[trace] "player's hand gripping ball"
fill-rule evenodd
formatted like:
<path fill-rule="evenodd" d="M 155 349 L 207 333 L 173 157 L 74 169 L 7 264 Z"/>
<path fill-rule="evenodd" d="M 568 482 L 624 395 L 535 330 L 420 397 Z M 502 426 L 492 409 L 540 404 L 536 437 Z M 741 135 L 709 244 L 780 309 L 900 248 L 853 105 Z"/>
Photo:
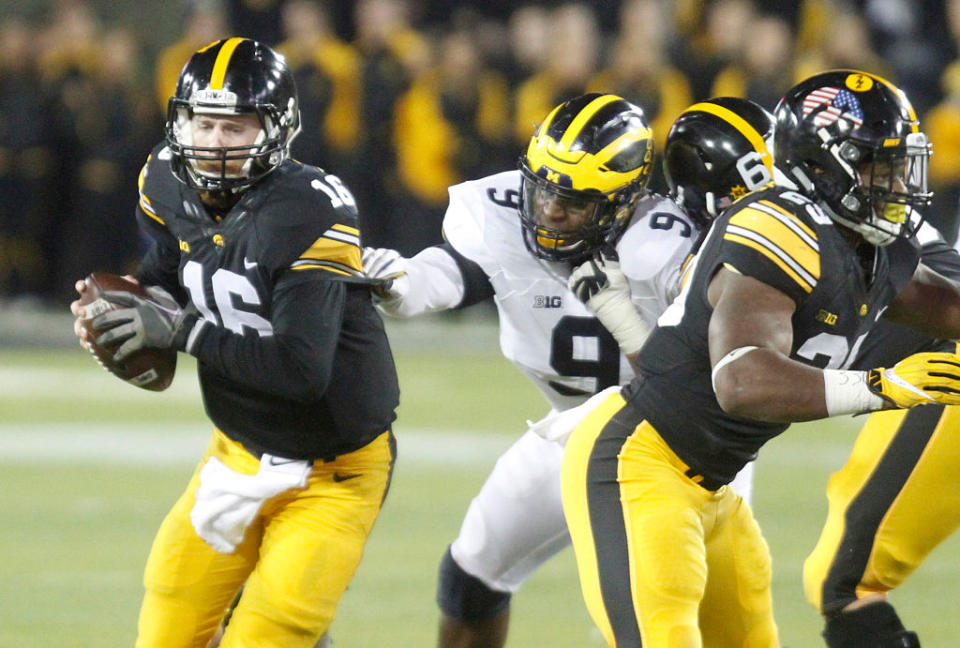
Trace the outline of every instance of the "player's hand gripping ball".
<path fill-rule="evenodd" d="M 86 289 L 80 294 L 79 305 L 84 309 L 84 316 L 78 320 L 87 333 L 85 345 L 101 366 L 130 384 L 152 391 L 162 391 L 171 384 L 176 370 L 177 352 L 173 349 L 141 348 L 119 362 L 113 358 L 122 342 L 100 345 L 96 340 L 105 331 L 94 328 L 93 321 L 98 316 L 124 307 L 108 301 L 101 296 L 104 291 L 115 291 L 129 293 L 150 300 L 154 299 L 153 295 L 137 283 L 120 276 L 103 272 L 94 272 L 85 279 Z"/>

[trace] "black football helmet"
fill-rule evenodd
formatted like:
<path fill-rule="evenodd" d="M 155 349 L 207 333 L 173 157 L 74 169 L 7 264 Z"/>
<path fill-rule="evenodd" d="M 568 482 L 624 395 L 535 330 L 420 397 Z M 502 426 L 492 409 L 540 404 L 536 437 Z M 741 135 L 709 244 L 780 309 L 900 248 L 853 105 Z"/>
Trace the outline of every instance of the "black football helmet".
<path fill-rule="evenodd" d="M 773 181 L 773 155 L 774 120 L 773 115 L 751 100 L 731 97 L 718 97 L 695 104 L 688 108 L 674 121 L 666 140 L 663 165 L 670 195 L 702 228 L 738 198 Z"/>
<path fill-rule="evenodd" d="M 880 246 L 889 244 L 899 237 L 913 236 L 921 221 L 921 215 L 914 211 L 929 205 L 932 195 L 927 188 L 927 167 L 931 149 L 927 136 L 919 130 L 917 115 L 903 92 L 888 81 L 876 75 L 854 70 L 834 70 L 810 77 L 788 91 L 776 107 L 775 164 L 808 196 L 816 201 L 832 219 L 861 235 L 869 243 Z"/>
<path fill-rule="evenodd" d="M 288 157 L 291 142 L 300 130 L 299 102 L 294 78 L 283 57 L 266 45 L 246 38 L 230 38 L 215 42 L 195 52 L 182 69 L 174 96 L 169 100 L 165 137 L 172 154 L 172 169 L 177 178 L 196 190 L 234 195 L 252 185 L 278 167 Z M 255 114 L 260 121 L 261 131 L 253 147 L 203 147 L 194 145 L 191 130 L 191 119 L 195 114 L 214 115 Z M 211 159 L 219 162 L 219 173 L 199 169 L 197 163 L 201 159 L 208 170 Z M 238 174 L 228 170 L 228 163 L 243 159 L 242 171 Z"/>
<path fill-rule="evenodd" d="M 592 93 L 576 97 L 554 108 L 538 127 L 519 163 L 522 174 L 520 215 L 526 247 L 536 256 L 547 260 L 577 263 L 588 258 L 604 244 L 614 242 L 626 227 L 637 201 L 644 192 L 650 177 L 653 157 L 653 133 L 641 109 L 616 95 Z M 586 223 L 576 231 L 560 231 L 542 222 L 541 213 L 546 200 L 562 208 L 590 214 Z"/>

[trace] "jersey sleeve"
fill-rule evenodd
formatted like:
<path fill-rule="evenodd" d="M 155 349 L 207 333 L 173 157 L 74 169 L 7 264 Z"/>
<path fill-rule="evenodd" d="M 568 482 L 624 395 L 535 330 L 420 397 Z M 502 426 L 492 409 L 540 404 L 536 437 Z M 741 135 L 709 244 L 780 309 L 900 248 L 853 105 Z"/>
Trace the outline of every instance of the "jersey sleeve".
<path fill-rule="evenodd" d="M 690 220 L 672 200 L 652 194 L 641 202 L 631 224 L 617 244 L 620 267 L 630 282 L 631 296 L 634 303 L 652 324 L 679 292 L 679 279 L 681 270 L 690 253 L 698 232 Z"/>
<path fill-rule="evenodd" d="M 917 235 L 917 241 L 921 246 L 920 255 L 922 263 L 940 274 L 953 279 L 960 279 L 960 254 L 955 247 L 950 246 L 933 226 L 925 222 L 921 227 Z"/>
<path fill-rule="evenodd" d="M 408 287 L 402 296 L 376 300 L 376 306 L 380 312 L 397 317 L 408 317 L 470 306 L 493 295 L 493 288 L 484 272 L 477 264 L 462 256 L 447 242 L 440 245 L 428 247 L 406 261 L 405 270 Z"/>
<path fill-rule="evenodd" d="M 309 167 L 304 167 L 286 177 L 281 187 L 264 198 L 257 215 L 262 224 L 262 249 L 265 263 L 278 275 L 290 271 L 297 273 L 321 272 L 328 278 L 362 276 L 361 235 L 355 201 L 352 195 L 338 178 Z"/>
<path fill-rule="evenodd" d="M 487 214 L 485 201 L 492 201 L 479 183 L 475 181 L 455 185 L 449 188 L 449 202 L 442 225 L 444 238 L 459 254 L 477 264 L 490 276 L 496 273 L 499 265 L 493 251 L 489 249 L 485 239 L 485 231 Z M 491 186 L 489 191 L 496 191 Z"/>
<path fill-rule="evenodd" d="M 352 276 L 362 274 L 360 235 L 359 229 L 353 224 L 341 221 L 345 219 L 337 219 L 318 236 L 298 257 L 290 266 L 291 270 L 298 272 L 316 270 L 343 276 Z"/>
<path fill-rule="evenodd" d="M 814 229 L 788 210 L 770 200 L 758 200 L 745 206 L 730 216 L 724 226 L 723 241 L 718 261 L 744 275 L 750 276 L 781 291 L 798 303 L 805 299 L 815 288 L 819 279 L 821 262 L 819 244 Z"/>
<path fill-rule="evenodd" d="M 152 152 L 142 168 L 138 178 L 138 201 L 135 213 L 140 229 L 151 242 L 148 251 L 141 261 L 134 275 L 141 284 L 148 285 L 159 285 L 175 296 L 183 303 L 185 296 L 178 280 L 178 272 L 180 256 L 179 241 L 168 229 L 168 222 L 174 212 L 168 206 L 173 200 L 170 173 L 161 162 L 160 157 L 165 148 L 159 147 Z"/>

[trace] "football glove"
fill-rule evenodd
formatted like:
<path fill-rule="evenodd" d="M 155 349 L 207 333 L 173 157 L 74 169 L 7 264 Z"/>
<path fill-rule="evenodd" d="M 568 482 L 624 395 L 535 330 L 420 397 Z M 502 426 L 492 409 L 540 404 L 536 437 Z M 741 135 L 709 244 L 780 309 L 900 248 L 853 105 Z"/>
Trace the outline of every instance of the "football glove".
<path fill-rule="evenodd" d="M 881 368 L 873 369 L 868 372 L 868 385 L 871 391 L 896 408 L 909 408 L 919 405 L 937 403 L 947 405 L 960 405 L 960 355 L 944 352 L 924 352 L 906 357 L 891 368 Z"/>
<path fill-rule="evenodd" d="M 627 278 L 620 269 L 619 261 L 616 252 L 612 250 L 604 250 L 574 269 L 568 280 L 568 288 L 595 313 L 598 319 L 617 341 L 622 351 L 629 355 L 639 351 L 649 334 L 649 328 L 640 316 L 633 303 Z"/>
<path fill-rule="evenodd" d="M 372 290 L 376 297 L 386 300 L 400 299 L 407 293 L 409 286 L 409 278 L 406 273 L 406 265 L 407 259 L 395 250 L 387 248 L 364 247 L 362 253 L 362 262 L 364 273 L 368 278 L 378 280 L 379 284 L 374 286 Z"/>
<path fill-rule="evenodd" d="M 106 331 L 97 337 L 97 342 L 100 346 L 121 343 L 113 357 L 115 362 L 121 363 L 132 354 L 144 348 L 154 348 L 167 349 L 173 347 L 175 339 L 189 316 L 168 292 L 157 286 L 150 286 L 145 288 L 150 297 L 146 298 L 130 293 L 118 291 L 104 291 L 101 296 L 107 301 L 127 308 L 113 310 L 98 316 L 92 322 L 95 329 Z"/>

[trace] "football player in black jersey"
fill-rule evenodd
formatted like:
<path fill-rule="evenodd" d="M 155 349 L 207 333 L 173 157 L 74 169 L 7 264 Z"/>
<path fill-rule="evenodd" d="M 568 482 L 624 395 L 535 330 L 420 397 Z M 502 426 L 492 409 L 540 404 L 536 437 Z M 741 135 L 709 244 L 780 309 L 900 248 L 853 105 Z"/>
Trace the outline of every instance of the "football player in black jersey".
<path fill-rule="evenodd" d="M 960 491 L 956 487 L 956 468 L 960 463 L 960 444 L 955 437 L 960 431 L 960 408 L 933 405 L 917 409 L 876 412 L 869 416 L 845 465 L 830 478 L 827 489 L 829 512 L 819 541 L 804 564 L 804 585 L 808 599 L 824 615 L 826 644 L 832 648 L 920 648 L 916 633 L 905 630 L 886 593 L 901 585 L 939 543 L 960 527 Z M 890 365 L 911 354 L 927 351 L 955 351 L 956 342 L 931 338 L 882 318 L 867 336 L 851 368 L 860 369 Z M 917 234 L 922 262 L 946 277 L 960 280 L 960 255 L 926 222 Z"/>
<path fill-rule="evenodd" d="M 748 506 L 726 486 L 735 473 L 790 422 L 935 403 L 960 405 L 960 357 L 950 352 L 914 353 L 890 368 L 848 369 L 879 316 L 913 327 L 928 337 L 960 337 L 960 286 L 920 263 L 914 237 L 918 221 L 915 210 L 927 205 L 926 168 L 930 148 L 906 96 L 886 80 L 864 72 L 843 70 L 816 75 L 792 88 L 777 106 L 774 162 L 794 186 L 769 185 L 736 202 L 715 221 L 691 266 L 680 296 L 663 315 L 637 358 L 639 376 L 588 414 L 568 441 L 563 468 L 563 500 L 588 609 L 609 644 L 616 647 L 779 646 L 770 597 L 770 554 Z"/>
<path fill-rule="evenodd" d="M 185 65 L 169 107 L 164 141 L 152 151 L 140 176 L 138 218 L 153 242 L 135 275 L 155 299 L 107 293 L 105 298 L 124 307 L 96 318 L 100 343 L 121 342 L 117 360 L 141 348 L 171 348 L 196 356 L 205 409 L 215 427 L 208 449 L 186 489 L 158 531 L 145 571 L 146 592 L 140 613 L 138 647 L 205 647 L 239 588 L 244 587 L 220 646 L 313 646 L 329 626 L 340 598 L 351 579 L 388 488 L 395 453 L 391 427 L 398 401 L 397 376 L 382 323 L 362 282 L 361 248 L 354 197 L 336 176 L 289 159 L 289 147 L 300 125 L 295 82 L 282 57 L 260 42 L 230 37 L 198 50 Z M 77 301 L 72 312 L 86 316 Z"/>

